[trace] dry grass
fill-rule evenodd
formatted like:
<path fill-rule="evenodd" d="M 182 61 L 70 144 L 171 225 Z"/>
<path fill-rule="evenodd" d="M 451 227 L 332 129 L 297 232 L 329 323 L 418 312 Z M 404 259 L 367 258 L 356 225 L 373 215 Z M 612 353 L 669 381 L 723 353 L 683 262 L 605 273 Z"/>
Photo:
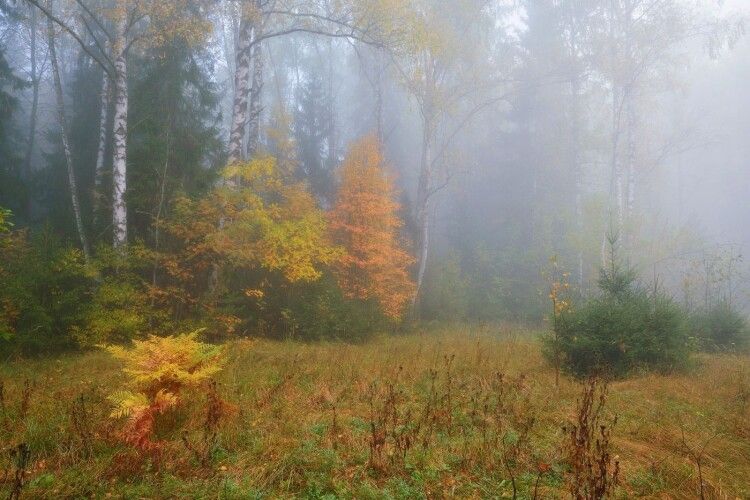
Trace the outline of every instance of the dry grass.
<path fill-rule="evenodd" d="M 0 368 L 0 378 L 4 383 L 0 422 L 3 454 L 0 461 L 0 497 L 9 494 L 14 467 L 8 450 L 22 442 L 31 450 L 21 497 L 56 498 L 76 496 L 230 498 L 329 498 L 512 497 L 515 488 L 519 498 L 567 498 L 564 424 L 574 420 L 581 385 L 564 378 L 556 388 L 554 371 L 545 364 L 532 332 L 509 328 L 463 328 L 432 331 L 406 337 L 383 337 L 362 345 L 335 343 L 307 344 L 240 340 L 227 345 L 228 364 L 219 381 L 218 391 L 235 409 L 210 442 L 204 443 L 205 395 L 197 395 L 190 413 L 171 416 L 159 432 L 171 444 L 158 456 L 143 457 L 121 444 L 105 398 L 123 379 L 116 365 L 103 351 L 57 359 L 14 362 Z M 695 457 L 700 456 L 706 498 L 750 498 L 750 357 L 702 356 L 689 373 L 669 376 L 645 375 L 611 384 L 606 412 L 619 418 L 611 439 L 621 467 L 618 497 L 696 498 L 700 489 Z M 206 452 L 199 454 L 185 446 L 181 429 L 187 429 L 186 439 Z"/>

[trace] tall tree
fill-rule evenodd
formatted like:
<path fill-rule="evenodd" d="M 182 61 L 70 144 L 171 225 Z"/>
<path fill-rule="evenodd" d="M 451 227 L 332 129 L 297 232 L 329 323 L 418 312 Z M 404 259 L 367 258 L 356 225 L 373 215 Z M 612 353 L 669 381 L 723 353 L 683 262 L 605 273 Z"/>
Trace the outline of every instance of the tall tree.
<path fill-rule="evenodd" d="M 69 21 L 55 13 L 39 0 L 25 0 L 30 4 L 37 7 L 53 22 L 61 27 L 63 31 L 75 39 L 83 51 L 101 66 L 114 86 L 114 96 L 112 164 L 112 213 L 113 245 L 117 248 L 123 248 L 128 242 L 127 175 L 128 107 L 129 103 L 128 78 L 128 56 L 135 43 L 147 45 L 176 34 L 199 38 L 205 35 L 208 23 L 203 19 L 195 16 L 196 10 L 191 0 L 177 2 L 114 0 L 110 3 L 93 8 L 84 1 L 77 1 L 75 5 L 80 23 Z"/>
<path fill-rule="evenodd" d="M 206 192 L 216 177 L 216 168 L 222 159 L 223 142 L 219 137 L 217 88 L 208 69 L 203 62 L 207 56 L 201 47 L 191 44 L 182 37 L 170 37 L 159 44 L 132 56 L 134 69 L 131 75 L 132 98 L 130 105 L 130 118 L 138 127 L 131 129 L 129 136 L 129 155 L 131 159 L 128 202 L 132 215 L 130 225 L 131 232 L 137 237 L 158 246 L 158 221 L 166 216 L 172 201 L 178 192 L 190 196 Z"/>
<path fill-rule="evenodd" d="M 457 168 L 445 164 L 445 155 L 455 139 L 477 114 L 504 100 L 506 95 L 503 85 L 508 75 L 499 74 L 496 66 L 502 58 L 488 65 L 487 51 L 491 48 L 500 52 L 504 41 L 497 38 L 496 23 L 507 13 L 508 5 L 489 6 L 487 2 L 472 0 L 461 0 L 449 6 L 440 1 L 415 2 L 413 13 L 408 14 L 411 29 L 417 33 L 402 54 L 398 67 L 404 83 L 418 106 L 421 128 L 421 150 L 417 178 L 417 189 L 415 203 L 415 216 L 419 230 L 417 282 L 417 291 L 414 297 L 414 314 L 419 312 L 418 302 L 431 248 L 433 198 L 446 186 Z"/>
<path fill-rule="evenodd" d="M 28 21 L 29 37 L 29 77 L 32 89 L 32 98 L 27 139 L 27 147 L 24 162 L 23 174 L 28 187 L 31 183 L 33 169 L 32 166 L 32 160 L 37 132 L 37 122 L 40 84 L 42 75 L 39 66 L 38 48 L 37 39 L 38 24 L 37 17 L 37 9 L 30 7 L 30 13 Z M 32 213 L 32 197 L 29 193 L 27 197 L 25 210 L 27 218 L 31 219 Z"/>
<path fill-rule="evenodd" d="M 90 250 L 85 228 L 84 228 L 76 178 L 73 162 L 73 157 L 70 145 L 68 125 L 65 111 L 64 96 L 55 42 L 55 32 L 52 20 L 47 17 L 47 40 L 53 77 L 53 81 L 60 132 L 68 179 L 68 183 L 76 228 L 85 259 L 90 261 Z"/>
<path fill-rule="evenodd" d="M 27 86 L 27 82 L 21 79 L 12 69 L 6 57 L 4 49 L 0 45 L 0 196 L 4 201 L 5 208 L 11 208 L 16 211 L 22 212 L 25 201 L 23 196 L 19 196 L 23 185 L 22 172 L 20 172 L 22 158 L 18 156 L 17 151 L 22 147 L 19 141 L 19 135 L 14 122 L 14 115 L 18 107 L 17 92 Z M 0 14 L 9 13 L 9 7 L 0 1 Z"/>
<path fill-rule="evenodd" d="M 235 57 L 232 115 L 228 148 L 228 163 L 233 164 L 243 159 L 243 140 L 246 134 L 248 124 L 252 119 L 253 127 L 259 118 L 260 109 L 256 107 L 253 115 L 248 97 L 255 87 L 254 99 L 259 103 L 262 80 L 263 65 L 259 48 L 254 67 L 251 67 L 255 48 L 266 40 L 298 33 L 305 33 L 352 40 L 358 40 L 377 45 L 384 45 L 387 40 L 387 31 L 383 28 L 389 23 L 383 21 L 391 4 L 386 0 L 322 0 L 308 3 L 303 6 L 292 0 L 255 0 L 243 4 Z M 253 128 L 253 141 L 257 133 L 258 128 Z M 255 78 L 257 85 L 252 84 Z"/>
<path fill-rule="evenodd" d="M 299 177 L 308 181 L 312 191 L 319 199 L 327 201 L 331 195 L 332 181 L 331 173 L 324 158 L 326 139 L 329 135 L 329 129 L 332 125 L 328 120 L 328 102 L 324 93 L 321 77 L 316 73 L 308 75 L 304 83 L 298 88 L 295 101 L 296 107 L 294 115 L 294 128 L 296 143 L 298 148 L 299 170 Z"/>
<path fill-rule="evenodd" d="M 340 285 L 348 297 L 364 300 L 375 299 L 388 317 L 396 319 L 402 315 L 409 304 L 415 291 L 415 285 L 410 276 L 410 268 L 414 260 L 404 247 L 399 233 L 403 223 L 398 217 L 399 207 L 393 181 L 384 162 L 376 136 L 369 136 L 352 145 L 341 167 L 341 181 L 335 205 L 331 213 L 330 226 L 334 242 L 343 246 L 346 252 L 335 269 Z"/>
<path fill-rule="evenodd" d="M 664 160 L 676 139 L 667 137 L 653 138 L 654 131 L 648 129 L 648 122 L 641 119 L 645 109 L 657 107 L 659 95 L 673 89 L 672 78 L 683 60 L 689 59 L 686 42 L 699 37 L 714 45 L 735 36 L 735 26 L 719 20 L 711 3 L 702 9 L 702 2 L 687 3 L 679 0 L 609 0 L 589 22 L 599 30 L 598 71 L 609 87 L 611 124 L 610 153 L 610 202 L 612 218 L 627 248 L 632 242 L 632 223 L 637 209 L 639 179 Z M 662 143 L 650 148 L 649 143 Z"/>

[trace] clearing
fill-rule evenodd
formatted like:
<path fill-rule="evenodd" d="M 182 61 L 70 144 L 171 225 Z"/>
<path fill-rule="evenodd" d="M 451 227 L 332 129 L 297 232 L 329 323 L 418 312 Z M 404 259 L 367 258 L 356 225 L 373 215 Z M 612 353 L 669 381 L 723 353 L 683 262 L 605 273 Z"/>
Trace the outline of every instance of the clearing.
<path fill-rule="evenodd" d="M 226 367 L 219 377 L 219 393 L 233 408 L 216 436 L 204 436 L 205 394 L 196 394 L 188 412 L 165 416 L 158 433 L 165 443 L 160 453 L 143 457 L 118 439 L 121 423 L 108 417 L 112 407 L 106 397 L 121 386 L 125 377 L 108 353 L 100 351 L 48 359 L 14 361 L 0 365 L 0 443 L 4 449 L 0 466 L 0 497 L 9 495 L 15 465 L 8 451 L 25 442 L 30 451 L 21 498 L 104 497 L 147 498 L 339 498 L 512 498 L 514 484 L 520 498 L 567 498 L 564 426 L 574 418 L 581 385 L 563 376 L 557 388 L 554 371 L 543 360 L 536 332 L 510 327 L 455 327 L 396 337 L 381 337 L 361 345 L 238 340 L 226 344 Z M 750 498 L 750 356 L 701 355 L 688 373 L 667 376 L 646 374 L 610 384 L 605 421 L 617 414 L 612 443 L 621 467 L 618 497 L 697 498 L 700 489 L 697 462 L 701 465 L 706 498 Z"/>

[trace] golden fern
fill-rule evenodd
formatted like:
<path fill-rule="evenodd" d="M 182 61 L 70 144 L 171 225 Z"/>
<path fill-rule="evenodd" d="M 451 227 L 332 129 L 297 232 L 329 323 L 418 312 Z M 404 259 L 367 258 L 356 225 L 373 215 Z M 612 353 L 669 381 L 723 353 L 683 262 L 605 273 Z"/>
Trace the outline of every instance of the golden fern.
<path fill-rule="evenodd" d="M 118 419 L 128 418 L 123 431 L 124 440 L 144 450 L 152 449 L 160 445 L 151 441 L 156 416 L 180 405 L 180 392 L 198 387 L 220 371 L 222 367 L 221 348 L 203 343 L 198 340 L 200 330 L 185 334 L 167 337 L 150 336 L 145 340 L 133 342 L 133 347 L 110 346 L 104 347 L 113 357 L 123 363 L 123 371 L 128 377 L 125 383 L 126 388 L 113 393 L 108 398 L 114 407 L 111 413 L 111 418 Z"/>

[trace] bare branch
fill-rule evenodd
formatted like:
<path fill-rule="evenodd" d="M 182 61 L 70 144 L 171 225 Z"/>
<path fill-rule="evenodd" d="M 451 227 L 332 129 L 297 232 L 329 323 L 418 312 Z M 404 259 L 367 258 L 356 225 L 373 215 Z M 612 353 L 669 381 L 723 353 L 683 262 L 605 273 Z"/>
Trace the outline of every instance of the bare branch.
<path fill-rule="evenodd" d="M 96 62 L 101 66 L 103 70 L 111 76 L 114 76 L 114 64 L 106 54 L 100 55 L 95 54 L 87 45 L 78 33 L 48 9 L 41 4 L 38 0 L 25 0 L 31 5 L 36 7 L 46 16 L 52 21 L 59 26 L 66 32 L 75 39 L 82 49 L 87 54 Z"/>

